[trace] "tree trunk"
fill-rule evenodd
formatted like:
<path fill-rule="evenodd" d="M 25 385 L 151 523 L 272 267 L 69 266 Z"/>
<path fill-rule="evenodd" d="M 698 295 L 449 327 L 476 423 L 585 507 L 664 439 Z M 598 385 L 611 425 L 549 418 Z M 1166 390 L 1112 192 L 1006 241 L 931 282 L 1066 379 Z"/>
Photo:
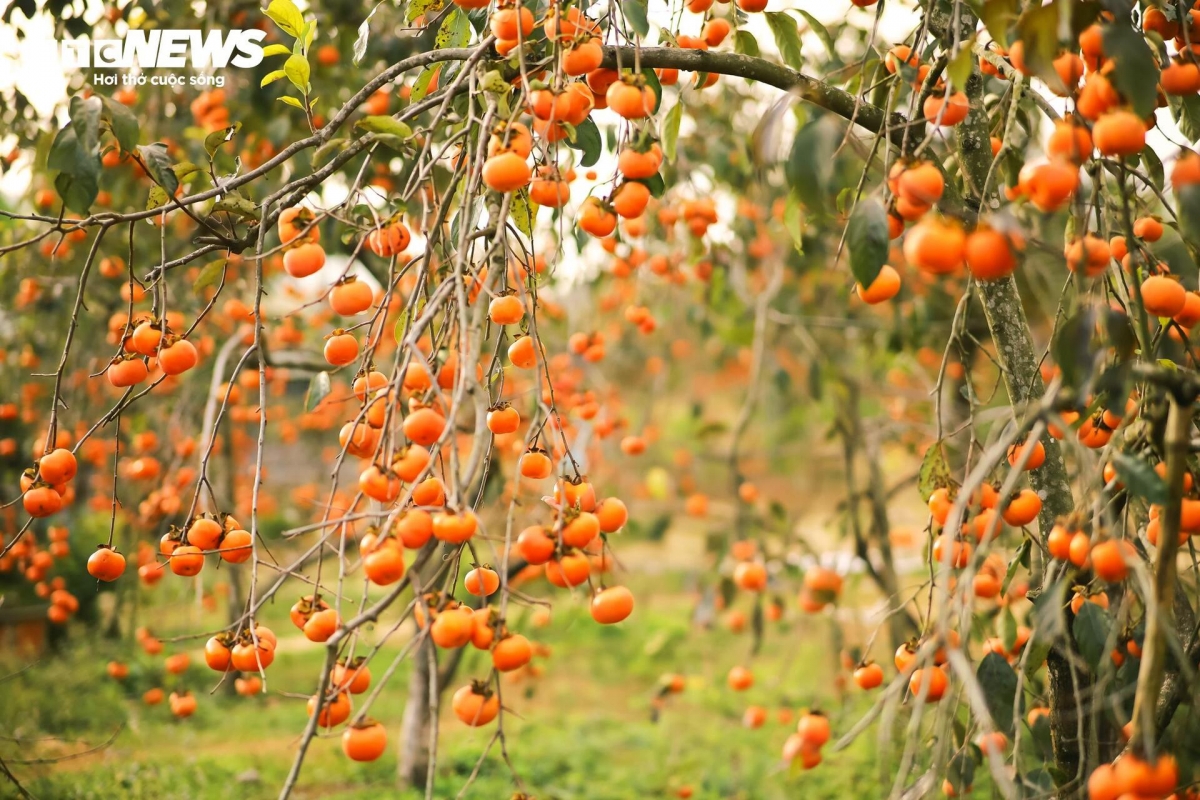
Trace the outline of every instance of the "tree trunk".
<path fill-rule="evenodd" d="M 1043 397 L 1045 390 L 1028 323 L 1015 282 L 1011 276 L 1000 280 L 978 282 L 978 288 L 1012 407 L 1019 419 L 1028 403 Z M 1072 673 L 1068 654 L 1057 648 L 1047 658 L 1051 734 L 1055 765 L 1068 776 L 1087 775 L 1090 771 L 1079 734 L 1079 718 L 1084 712 L 1079 699 L 1087 693 L 1091 678 L 1081 672 Z M 964 193 L 968 205 L 979 211 L 986 210 L 988 199 L 982 194 L 993 162 L 987 116 L 982 103 L 984 81 L 974 56 L 972 73 L 966 85 L 972 111 L 959 127 L 957 139 L 960 162 L 964 173 Z M 1030 485 L 1044 499 L 1038 527 L 1044 540 L 1058 517 L 1070 513 L 1074 506 L 1060 444 L 1047 433 L 1042 438 L 1046 456 L 1043 466 L 1029 472 Z M 974 15 L 963 11 L 962 29 L 974 30 L 976 23 Z M 1060 795 L 1065 798 L 1077 796 L 1077 789 L 1067 789 Z M 1073 639 L 1068 633 L 1065 644 L 1072 652 L 1076 649 Z"/>
<path fill-rule="evenodd" d="M 430 687 L 431 669 L 436 667 L 436 647 L 429 638 L 418 631 L 419 642 L 408 658 L 412 663 L 408 689 L 408 699 L 402 719 L 398 756 L 398 782 L 403 787 L 423 790 L 426 785 L 431 760 L 430 745 L 430 730 L 432 721 Z M 435 590 L 429 584 L 438 571 L 441 559 L 436 556 L 441 549 L 441 542 L 429 541 L 420 552 L 414 565 L 414 591 L 425 592 Z"/>
<path fill-rule="evenodd" d="M 1038 368 L 1028 324 L 1012 277 L 999 281 L 981 282 L 979 286 L 1011 404 L 1018 415 L 1027 402 L 1044 395 L 1045 388 Z M 1051 735 L 1056 766 L 1066 774 L 1073 776 L 1079 773 L 1084 754 L 1079 735 L 1080 697 L 1087 694 L 1092 678 L 1083 671 L 1076 671 L 1073 678 L 1068 654 L 1056 646 L 1049 655 L 1047 661 Z M 1047 455 L 1043 466 L 1029 472 L 1031 486 L 1043 499 L 1043 507 L 1038 520 L 1043 542 L 1058 517 L 1073 511 L 1073 500 L 1059 442 L 1047 434 L 1041 438 Z M 1074 640 L 1067 633 L 1070 650 L 1075 651 Z"/>
<path fill-rule="evenodd" d="M 872 437 L 869 443 L 862 430 L 860 404 L 861 389 L 855 381 L 838 370 L 837 374 L 846 394 L 843 419 L 840 425 L 842 435 L 848 497 L 848 514 L 855 543 L 855 554 L 864 562 L 868 574 L 876 584 L 887 603 L 888 615 L 887 622 L 893 646 L 897 646 L 918 634 L 920 629 L 908 607 L 898 608 L 894 604 L 901 602 L 896 574 L 888 536 L 890 528 L 886 507 L 886 486 L 879 466 L 877 444 Z M 865 493 L 871 514 L 870 536 L 865 532 L 859 519 L 859 490 L 855 467 L 859 444 L 865 442 L 864 449 L 869 472 L 868 487 Z M 879 553 L 878 561 L 871 559 L 870 542 L 873 538 Z"/>
<path fill-rule="evenodd" d="M 873 437 L 866 439 L 865 450 L 869 479 L 868 492 L 875 536 L 880 559 L 878 570 L 882 587 L 894 601 L 898 600 L 899 587 L 889 538 L 890 523 L 887 511 L 887 487 L 879 461 L 878 443 Z M 910 613 L 894 613 L 889 619 L 892 644 L 897 646 L 920 631 Z"/>
<path fill-rule="evenodd" d="M 429 736 L 431 720 L 430 705 L 430 652 L 435 646 L 427 636 L 421 642 L 412 653 L 412 666 L 408 691 L 408 698 L 402 720 L 398 762 L 398 780 L 402 787 L 423 790 L 426 784 L 430 762 Z"/>

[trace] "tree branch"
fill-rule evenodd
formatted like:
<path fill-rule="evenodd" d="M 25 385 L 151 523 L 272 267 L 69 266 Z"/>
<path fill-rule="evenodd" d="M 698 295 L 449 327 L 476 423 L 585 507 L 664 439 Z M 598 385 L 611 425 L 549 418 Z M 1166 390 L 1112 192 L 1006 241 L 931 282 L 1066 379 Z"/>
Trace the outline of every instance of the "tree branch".
<path fill-rule="evenodd" d="M 1178 578 L 1177 565 L 1181 519 L 1181 504 L 1184 493 L 1184 477 L 1187 467 L 1187 448 L 1191 423 L 1189 415 L 1190 402 L 1182 408 L 1178 398 L 1171 395 L 1165 440 L 1166 453 L 1168 502 L 1163 508 L 1155 565 L 1153 602 L 1147 597 L 1145 640 L 1134 705 L 1130 751 L 1144 758 L 1154 759 L 1156 728 L 1155 710 L 1162 688 L 1167 646 L 1167 630 L 1174 626 L 1174 594 Z"/>
<path fill-rule="evenodd" d="M 898 113 L 886 114 L 884 110 L 845 91 L 785 66 L 760 58 L 737 54 L 671 47 L 637 48 L 626 46 L 605 46 L 602 67 L 616 70 L 618 64 L 627 65 L 638 63 L 644 68 L 662 68 L 739 77 L 795 93 L 801 99 L 838 115 L 875 134 L 886 130 L 889 138 L 897 147 L 901 146 L 907 120 Z"/>

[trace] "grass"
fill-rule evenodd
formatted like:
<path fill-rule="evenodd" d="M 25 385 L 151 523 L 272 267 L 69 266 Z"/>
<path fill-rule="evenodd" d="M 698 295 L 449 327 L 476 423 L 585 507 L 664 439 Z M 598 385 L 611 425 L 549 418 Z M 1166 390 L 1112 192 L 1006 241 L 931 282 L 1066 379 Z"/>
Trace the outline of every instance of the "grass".
<path fill-rule="evenodd" d="M 504 686 L 510 754 L 530 793 L 540 799 L 618 800 L 672 796 L 680 784 L 692 785 L 696 798 L 835 798 L 861 796 L 861 788 L 877 779 L 873 732 L 842 753 L 826 752 L 826 764 L 803 774 L 783 767 L 778 753 L 793 725 L 777 722 L 776 711 L 819 704 L 833 716 L 836 731 L 845 730 L 868 706 L 871 699 L 852 694 L 843 705 L 833 688 L 835 666 L 826 618 L 793 618 L 767 626 L 764 653 L 750 658 L 751 635 L 690 627 L 691 600 L 670 576 L 634 583 L 640 604 L 629 622 L 611 628 L 595 625 L 578 599 L 557 602 L 552 623 L 532 636 L 550 648 L 542 677 Z M 201 696 L 198 714 L 184 722 L 172 719 L 165 706 L 146 708 L 135 698 L 161 680 L 149 658 L 138 659 L 124 687 L 104 677 L 104 662 L 127 649 L 112 641 L 79 641 L 63 657 L 50 659 L 9 679 L 0 695 L 0 730 L 23 741 L 51 735 L 77 741 L 0 742 L 0 756 L 7 761 L 77 751 L 102 740 L 125 721 L 125 728 L 104 752 L 50 765 L 12 765 L 35 798 L 207 799 L 235 795 L 241 800 L 276 797 L 290 766 L 305 719 L 304 701 L 280 693 L 309 694 L 320 669 L 321 649 L 302 640 L 283 648 L 268 673 L 271 695 L 249 699 L 206 693 L 215 681 L 193 648 L 193 667 L 181 680 Z M 396 741 L 406 695 L 402 667 L 370 713 L 387 724 L 393 740 L 384 758 L 364 766 L 343 757 L 337 733 L 312 743 L 295 797 L 351 799 L 421 797 L 422 793 L 396 791 Z M 469 729 L 443 714 L 435 797 L 452 798 L 459 794 L 495 727 Z M 465 798 L 508 798 L 515 789 L 508 769 L 493 748 Z M 689 683 L 684 694 L 669 697 L 654 722 L 655 690 L 663 672 L 686 674 Z M 725 687 L 724 674 L 738 662 L 753 667 L 756 685 L 740 695 Z M 759 730 L 744 730 L 739 721 L 749 703 L 769 708 L 771 720 Z M 463 660 L 459 681 L 487 673 L 486 654 L 472 652 Z M 380 654 L 384 664 L 395 646 Z M 0 798 L 12 788 L 0 783 Z M 282 618 L 275 630 L 288 631 Z"/>

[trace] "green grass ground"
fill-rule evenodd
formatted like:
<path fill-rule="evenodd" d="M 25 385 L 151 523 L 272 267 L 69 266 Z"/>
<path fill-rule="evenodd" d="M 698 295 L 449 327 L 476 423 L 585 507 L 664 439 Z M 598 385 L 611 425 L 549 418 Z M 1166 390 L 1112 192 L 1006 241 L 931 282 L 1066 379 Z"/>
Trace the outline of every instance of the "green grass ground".
<path fill-rule="evenodd" d="M 505 703 L 515 714 L 506 717 L 511 756 L 530 793 L 540 799 L 616 800 L 673 796 L 678 785 L 691 784 L 697 798 L 862 798 L 861 788 L 878 780 L 873 731 L 843 753 L 826 752 L 826 763 L 811 772 L 790 771 L 780 762 L 780 747 L 794 726 L 777 721 L 777 710 L 819 705 L 833 716 L 835 731 L 846 730 L 871 702 L 857 692 L 841 703 L 833 689 L 836 651 L 831 642 L 828 619 L 791 617 L 768 625 L 761 655 L 750 656 L 751 634 L 697 630 L 689 626 L 690 599 L 669 579 L 635 581 L 639 606 L 631 620 L 614 628 L 595 625 L 578 599 L 559 598 L 551 624 L 531 637 L 552 648 L 541 678 L 505 687 Z M 0 756 L 7 761 L 86 749 L 128 720 L 118 738 L 104 752 L 50 765 L 13 764 L 13 769 L 36 798 L 150 799 L 275 798 L 291 764 L 305 719 L 304 700 L 282 695 L 311 693 L 322 657 L 319 647 L 302 640 L 283 646 L 269 674 L 271 694 L 253 699 L 206 694 L 214 682 L 192 646 L 193 667 L 182 679 L 200 695 L 197 715 L 177 722 L 164 706 L 146 708 L 135 698 L 156 680 L 150 658 L 139 657 L 124 687 L 104 676 L 105 661 L 127 650 L 118 643 L 77 639 L 65 657 L 50 658 L 0 684 L 0 735 L 26 740 L 53 735 L 78 742 L 0 740 Z M 396 742 L 405 696 L 402 667 L 371 712 L 390 730 L 389 752 L 375 764 L 357 765 L 341 755 L 339 733 L 312 743 L 295 797 L 355 800 L 422 796 L 396 790 Z M 470 730 L 443 714 L 435 797 L 458 796 L 494 729 Z M 464 797 L 507 799 L 515 788 L 507 768 L 494 749 Z M 664 672 L 679 672 L 689 678 L 685 693 L 670 697 L 657 723 L 651 719 L 656 685 Z M 725 673 L 738 662 L 752 666 L 757 684 L 745 693 L 734 693 L 725 686 Z M 759 730 L 744 730 L 739 720 L 750 703 L 768 707 L 772 718 Z M 486 674 L 485 654 L 471 652 L 459 672 L 462 681 Z M 0 782 L 0 796 L 9 797 L 13 788 Z M 272 627 L 290 633 L 281 618 Z"/>

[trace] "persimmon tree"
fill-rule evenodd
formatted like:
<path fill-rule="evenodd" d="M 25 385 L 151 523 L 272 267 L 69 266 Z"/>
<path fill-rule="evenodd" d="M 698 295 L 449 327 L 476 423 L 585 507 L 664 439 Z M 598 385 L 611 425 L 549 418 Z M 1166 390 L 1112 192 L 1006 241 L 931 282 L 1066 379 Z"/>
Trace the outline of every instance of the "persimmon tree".
<path fill-rule="evenodd" d="M 786 513 L 766 513 L 743 465 L 768 402 L 766 375 L 792 350 L 839 396 L 834 432 L 845 446 L 845 535 L 889 608 L 877 631 L 897 647 L 893 663 L 851 663 L 855 683 L 879 697 L 862 721 L 837 732 L 821 714 L 807 714 L 782 746 L 785 760 L 809 768 L 875 726 L 892 796 L 961 795 L 983 769 L 1000 797 L 1191 797 L 1190 698 L 1199 657 L 1191 536 L 1200 526 L 1190 453 L 1198 383 L 1188 330 L 1200 319 L 1195 264 L 1200 208 L 1198 17 L 1186 2 L 939 0 L 915 4 L 902 42 L 881 39 L 882 7 L 864 1 L 833 29 L 784 0 L 589 3 L 429 2 L 305 8 L 275 0 L 268 7 L 210 4 L 196 24 L 268 30 L 264 63 L 215 89 L 102 87 L 81 73 L 53 131 L 15 89 L 0 106 L 13 168 L 31 176 L 22 208 L 4 211 L 1 279 L 14 303 L 5 384 L 21 388 L 3 409 L 9 514 L 0 568 L 50 601 L 51 621 L 65 625 L 80 601 L 53 573 L 70 552 L 79 489 L 108 524 L 86 570 L 106 585 L 232 575 L 237 611 L 218 633 L 202 633 L 206 664 L 245 695 L 268 690 L 277 635 L 257 620 L 266 603 L 292 603 L 292 623 L 325 652 L 283 798 L 297 785 L 311 741 L 338 725 L 347 757 L 371 761 L 385 752 L 393 720 L 373 721 L 370 707 L 396 670 L 409 670 L 400 777 L 432 794 L 440 706 L 448 700 L 460 724 L 496 727 L 480 762 L 495 749 L 531 795 L 509 758 L 501 674 L 527 666 L 534 648 L 508 621 L 534 576 L 584 599 L 598 625 L 624 622 L 637 603 L 611 566 L 629 510 L 588 479 L 604 463 L 637 458 L 648 446 L 602 389 L 604 371 L 670 325 L 737 326 L 750 355 L 742 406 L 723 437 L 735 517 L 720 541 L 731 586 L 755 599 L 755 648 L 771 645 L 762 623 L 785 588 L 812 614 L 839 600 L 843 577 L 824 566 L 793 577 L 771 541 L 790 534 Z M 894 434 L 863 408 L 892 363 L 879 354 L 916 354 L 932 375 L 916 489 L 929 507 L 927 575 L 914 589 L 891 554 L 890 497 L 878 452 Z M 298 451 L 303 438 L 333 446 L 327 483 L 306 495 L 317 516 L 268 539 L 264 521 L 289 500 L 272 482 L 269 450 Z M 10 4 L 6 23 L 49 13 L 65 35 L 105 38 L 195 17 L 191 5 L 134 3 L 92 20 L 71 5 Z M 491 651 L 487 675 L 456 675 L 464 647 Z M 410 618 L 417 630 L 390 662 L 376 656 Z M 564 311 L 562 298 L 583 285 L 588 312 Z M 730 671 L 731 691 L 753 685 L 751 663 Z M 691 491 L 683 510 L 704 517 L 707 497 Z M 179 692 L 171 710 L 188 717 L 197 697 Z M 163 645 L 143 630 L 147 653 Z"/>

